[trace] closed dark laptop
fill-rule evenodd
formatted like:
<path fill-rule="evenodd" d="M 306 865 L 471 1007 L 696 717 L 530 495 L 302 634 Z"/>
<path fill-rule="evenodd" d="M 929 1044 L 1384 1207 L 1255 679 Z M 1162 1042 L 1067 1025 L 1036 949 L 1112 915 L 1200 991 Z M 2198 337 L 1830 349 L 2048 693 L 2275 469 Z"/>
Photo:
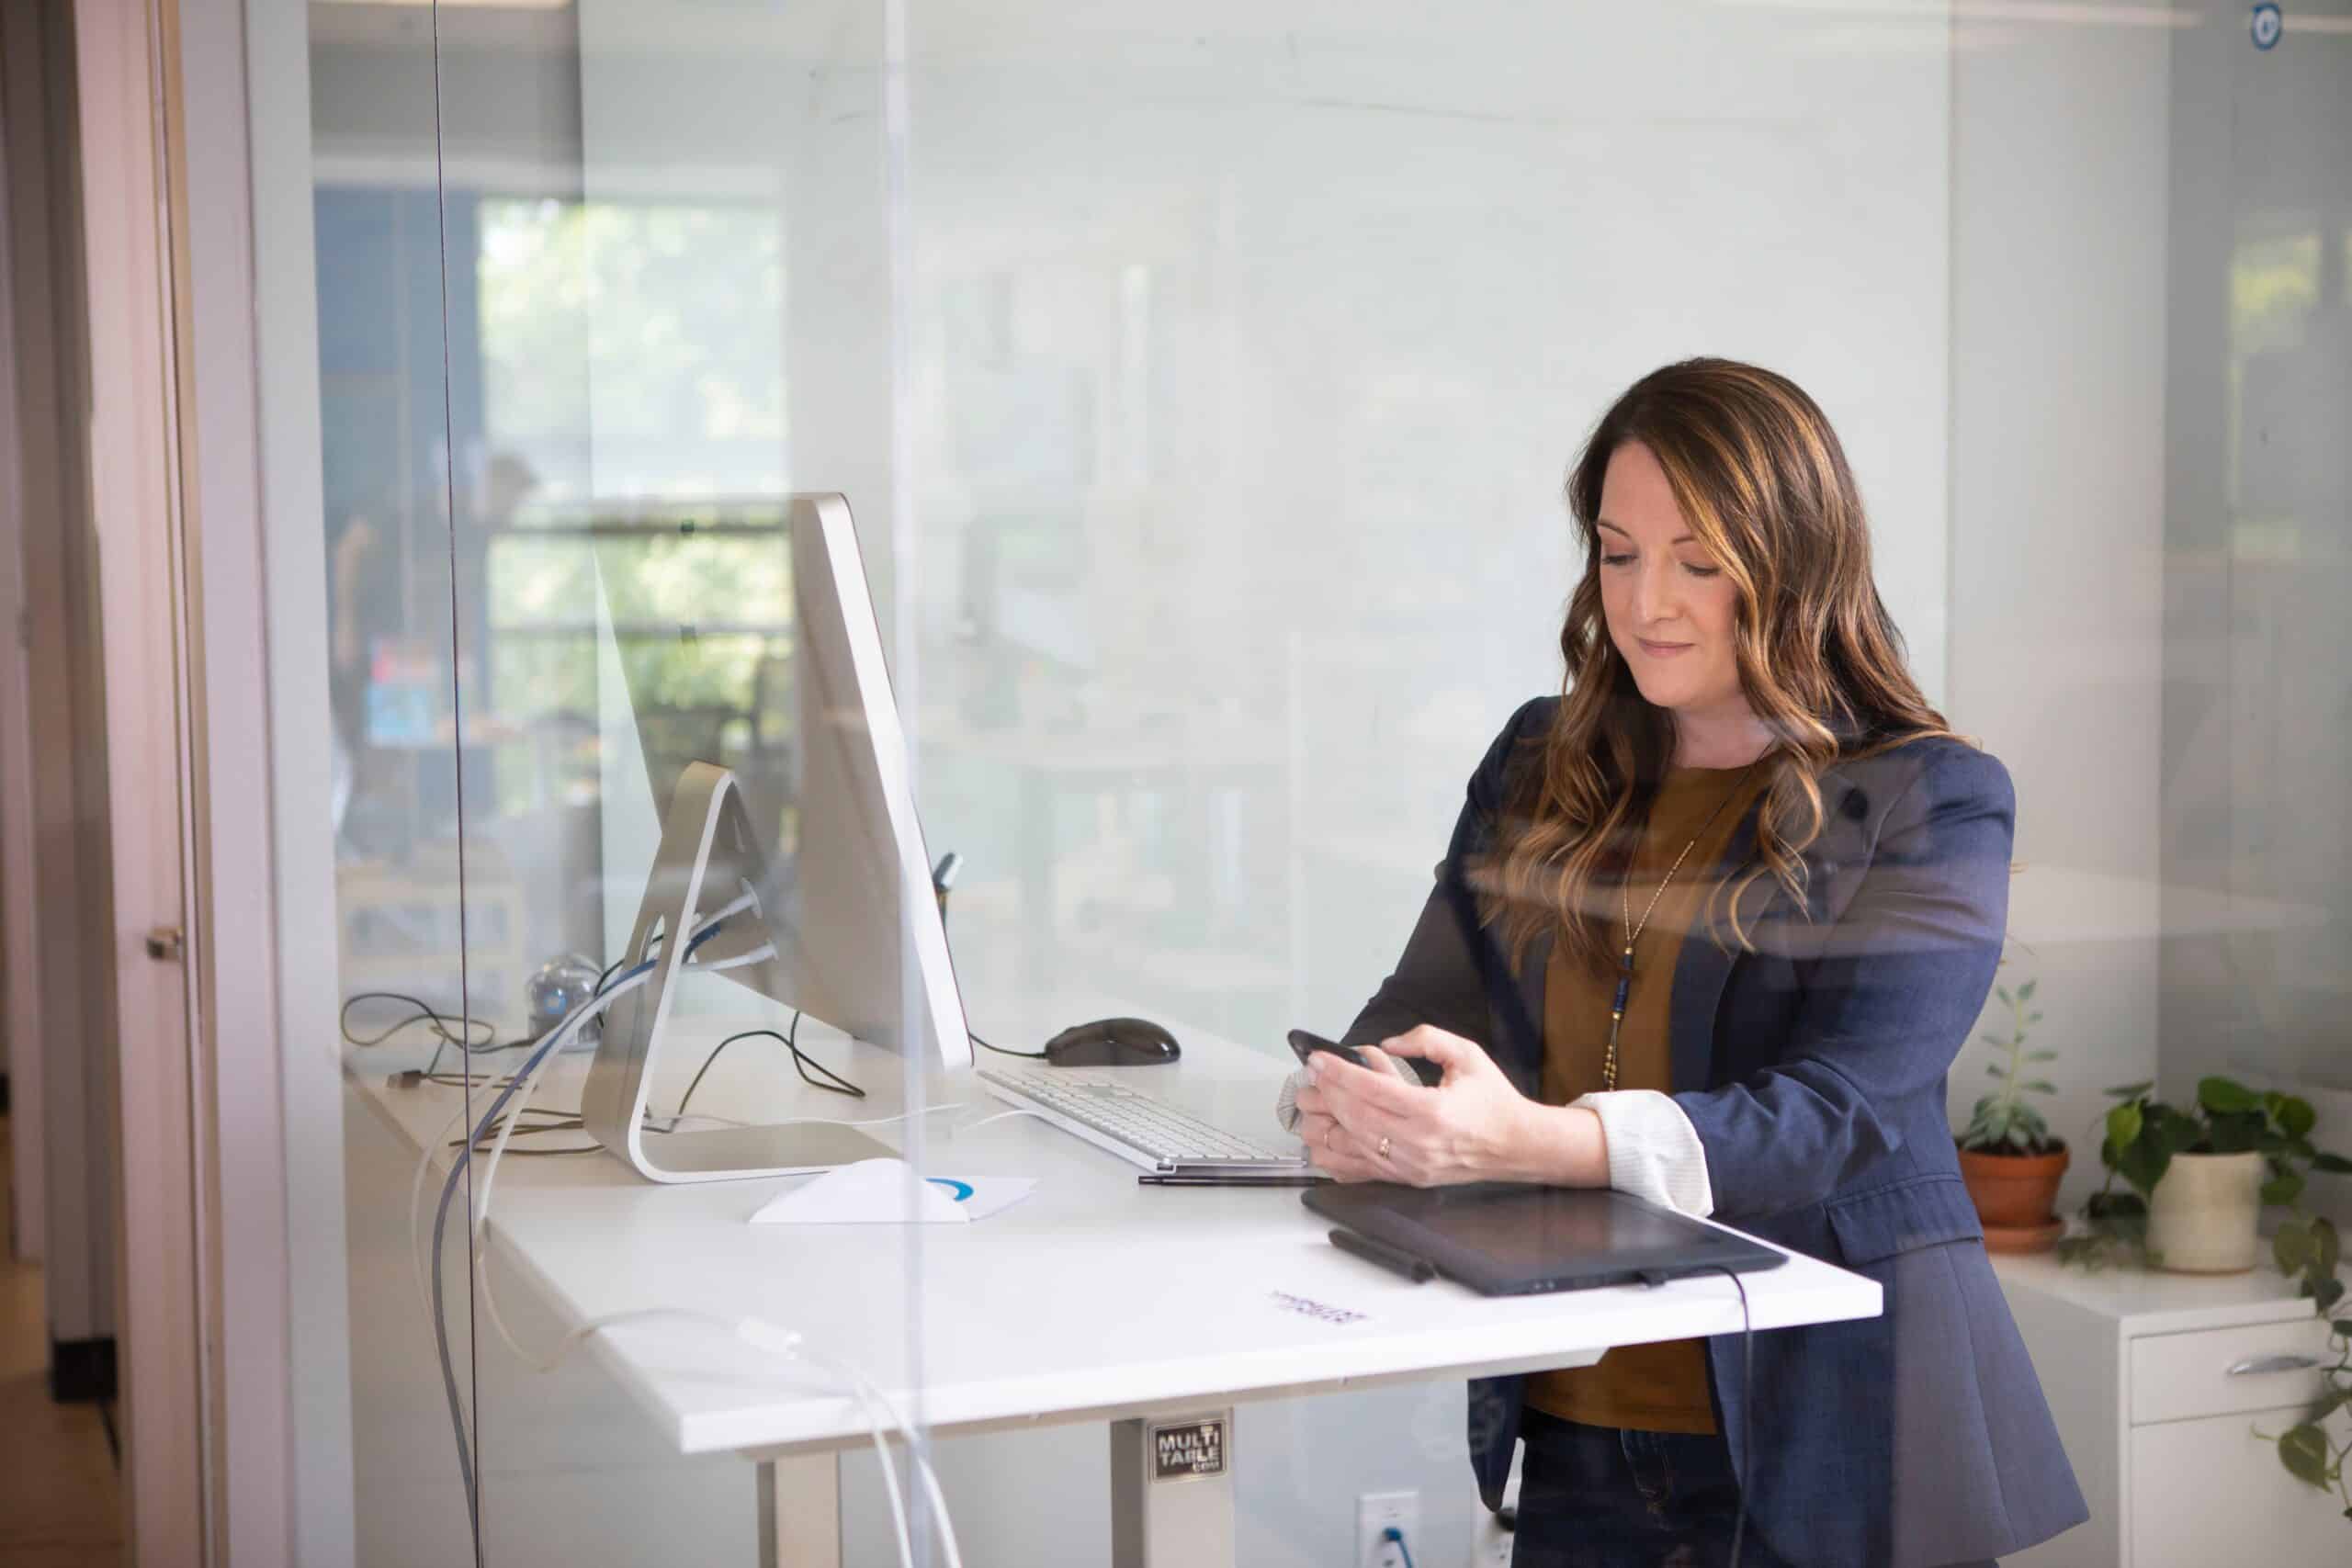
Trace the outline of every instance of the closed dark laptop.
<path fill-rule="evenodd" d="M 1784 1254 L 1618 1191 L 1495 1183 L 1426 1189 L 1371 1183 L 1317 1187 L 1303 1193 L 1305 1205 L 1353 1231 L 1431 1264 L 1439 1272 L 1487 1295 L 1530 1294 L 1677 1278 L 1724 1270 L 1745 1272 L 1777 1267 Z"/>

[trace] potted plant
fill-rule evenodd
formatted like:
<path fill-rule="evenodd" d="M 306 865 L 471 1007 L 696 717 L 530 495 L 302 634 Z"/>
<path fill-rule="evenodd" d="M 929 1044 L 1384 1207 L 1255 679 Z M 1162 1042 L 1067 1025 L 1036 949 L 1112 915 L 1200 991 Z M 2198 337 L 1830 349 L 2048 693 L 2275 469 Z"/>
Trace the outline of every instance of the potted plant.
<path fill-rule="evenodd" d="M 2129 1084 L 2106 1091 L 2116 1102 L 2105 1115 L 2101 1156 L 2108 1180 L 2086 1207 L 2089 1233 L 2066 1248 L 2069 1256 L 2096 1263 L 2120 1246 L 2157 1267 L 2186 1272 L 2239 1272 L 2254 1267 L 2259 1211 L 2265 1204 L 2295 1205 L 2310 1170 L 2352 1171 L 2352 1163 L 2316 1149 L 2309 1139 L 2317 1117 L 2310 1103 L 2295 1096 L 2256 1092 L 2223 1077 L 2200 1078 L 2196 1100 L 2187 1111 L 2151 1098 L 2151 1083 Z M 2114 1190 L 2119 1176 L 2131 1190 Z"/>
<path fill-rule="evenodd" d="M 2065 1145 L 2051 1136 L 2045 1116 L 2026 1099 L 2027 1095 L 2055 1095 L 2057 1087 L 2045 1079 L 2024 1077 L 2027 1066 L 2055 1060 L 2055 1051 L 2026 1048 L 2028 1028 L 2043 1015 L 2029 1010 L 2038 982 L 2030 979 L 2016 988 L 1997 987 L 1996 996 L 2010 1013 L 2007 1034 L 1987 1031 L 1980 1037 L 1998 1054 L 1985 1070 L 1997 1081 L 1994 1089 L 1977 1101 L 1967 1126 L 1957 1135 L 1962 1176 L 1984 1225 L 1985 1246 L 1992 1251 L 2039 1252 L 2054 1246 L 2064 1226 L 2054 1212 L 2055 1195 L 2070 1159 Z"/>
<path fill-rule="evenodd" d="M 2346 1291 L 2337 1275 L 2341 1241 L 2332 1222 L 2300 1209 L 2309 1170 L 2352 1174 L 2352 1160 L 2317 1149 L 2310 1139 L 2317 1120 L 2312 1107 L 2297 1096 L 2255 1092 L 2224 1077 L 2200 1079 L 2195 1106 L 2188 1112 L 2149 1098 L 2150 1083 L 2111 1089 L 2101 1153 L 2109 1182 L 2086 1204 L 2086 1233 L 2061 1243 L 2060 1258 L 2097 1266 L 2126 1252 L 2158 1266 L 2177 1267 L 2167 1248 L 2182 1248 L 2182 1225 L 2165 1192 L 2201 1159 L 2258 1160 L 2255 1204 L 2280 1204 L 2290 1211 L 2274 1234 L 2273 1256 L 2282 1273 L 2299 1277 L 2299 1291 L 2329 1323 L 2332 1362 L 2322 1366 L 2322 1390 L 2298 1423 L 2277 1436 L 2256 1429 L 2257 1436 L 2276 1445 L 2282 1464 L 2296 1478 L 2316 1488 L 2335 1492 L 2352 1521 L 2352 1438 L 2338 1440 L 2331 1432 L 2352 1404 L 2352 1317 L 2334 1315 Z M 2252 1267 L 2255 1233 L 2251 1215 L 2241 1225 L 2232 1213 L 2225 1246 Z M 2191 1235 L 2187 1244 L 2192 1250 L 2223 1245 Z M 2119 1175 L 2132 1190 L 2113 1191 Z M 2196 1191 L 2206 1195 L 2210 1181 L 2199 1181 Z"/>

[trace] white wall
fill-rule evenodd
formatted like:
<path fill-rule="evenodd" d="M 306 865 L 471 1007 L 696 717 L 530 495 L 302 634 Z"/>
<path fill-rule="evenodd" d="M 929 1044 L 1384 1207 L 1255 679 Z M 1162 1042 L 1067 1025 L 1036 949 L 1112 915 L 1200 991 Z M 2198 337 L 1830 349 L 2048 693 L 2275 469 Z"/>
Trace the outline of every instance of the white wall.
<path fill-rule="evenodd" d="M 2001 28 L 1959 24 L 1952 58 L 1951 507 L 1949 718 L 2007 763 L 2019 798 L 2011 934 L 2004 984 L 2038 976 L 2039 1043 L 2063 1053 L 2049 1072 L 2061 1089 L 2048 1114 L 2075 1154 L 2062 1207 L 2098 1183 L 2098 1148 L 2084 1136 L 2109 1085 L 2154 1077 L 2157 1054 L 2158 812 L 2165 447 L 2167 59 L 2172 29 L 2145 24 L 2146 8 L 2114 6 L 2088 20 Z M 1951 1078 L 1956 1119 L 1982 1091 L 1988 1052 L 1972 1044 Z"/>

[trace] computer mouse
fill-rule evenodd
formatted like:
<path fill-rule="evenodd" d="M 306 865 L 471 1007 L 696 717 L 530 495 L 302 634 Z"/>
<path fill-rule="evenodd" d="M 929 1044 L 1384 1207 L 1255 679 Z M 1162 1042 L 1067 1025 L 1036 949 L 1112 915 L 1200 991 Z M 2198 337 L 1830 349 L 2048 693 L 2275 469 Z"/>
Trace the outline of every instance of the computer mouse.
<path fill-rule="evenodd" d="M 1181 1056 L 1181 1049 L 1172 1035 L 1161 1026 L 1142 1019 L 1121 1017 L 1077 1024 L 1056 1034 L 1045 1045 L 1045 1057 L 1050 1066 L 1136 1066 L 1171 1064 Z"/>

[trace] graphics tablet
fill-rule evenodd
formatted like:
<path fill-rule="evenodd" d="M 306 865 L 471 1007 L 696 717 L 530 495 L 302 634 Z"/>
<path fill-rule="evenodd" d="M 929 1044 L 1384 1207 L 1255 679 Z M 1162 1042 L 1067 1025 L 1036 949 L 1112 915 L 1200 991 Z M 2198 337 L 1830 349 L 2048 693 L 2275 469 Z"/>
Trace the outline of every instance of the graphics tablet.
<path fill-rule="evenodd" d="M 1746 1272 L 1778 1267 L 1786 1258 L 1775 1250 L 1618 1191 L 1498 1183 L 1418 1189 L 1385 1183 L 1317 1186 L 1301 1195 L 1306 1207 L 1397 1252 L 1428 1261 L 1438 1272 L 1488 1296 L 1540 1293 L 1634 1282 L 1654 1282 L 1726 1269 Z"/>

